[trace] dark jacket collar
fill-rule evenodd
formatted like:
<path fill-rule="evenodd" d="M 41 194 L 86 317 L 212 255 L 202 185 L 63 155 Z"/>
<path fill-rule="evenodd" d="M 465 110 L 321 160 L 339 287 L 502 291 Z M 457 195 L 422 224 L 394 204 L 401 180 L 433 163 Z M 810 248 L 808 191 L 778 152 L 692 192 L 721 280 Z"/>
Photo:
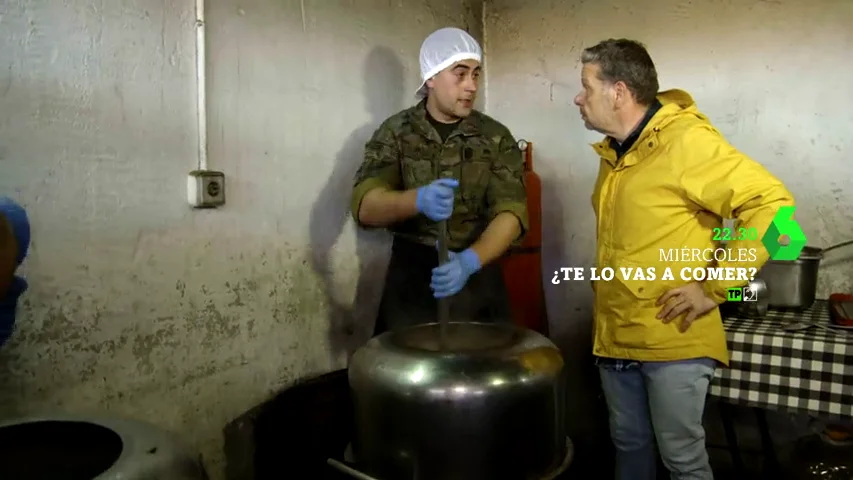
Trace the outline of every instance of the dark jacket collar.
<path fill-rule="evenodd" d="M 426 97 L 416 105 L 409 109 L 408 118 L 410 123 L 416 131 L 425 137 L 429 138 L 441 143 L 441 140 L 427 118 L 426 103 Z M 482 114 L 474 109 L 470 115 L 462 120 L 458 125 L 456 129 L 450 136 L 450 138 L 456 135 L 473 136 L 481 134 L 482 130 Z"/>

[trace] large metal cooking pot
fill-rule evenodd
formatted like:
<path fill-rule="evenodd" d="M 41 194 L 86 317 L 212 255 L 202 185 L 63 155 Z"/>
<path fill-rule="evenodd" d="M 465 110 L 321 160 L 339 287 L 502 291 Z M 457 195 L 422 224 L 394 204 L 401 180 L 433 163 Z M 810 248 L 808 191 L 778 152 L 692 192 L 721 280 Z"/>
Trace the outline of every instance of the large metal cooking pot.
<path fill-rule="evenodd" d="M 534 479 L 546 478 L 561 466 L 567 450 L 564 421 L 563 359 L 557 347 L 542 334 L 510 324 L 449 323 L 444 350 L 440 343 L 439 324 L 431 324 L 383 334 L 372 339 L 354 354 L 348 369 L 355 411 L 355 438 L 352 445 L 358 470 L 382 480 L 409 479 L 425 480 Z"/>
<path fill-rule="evenodd" d="M 853 239 L 824 249 L 813 247 L 805 247 L 796 261 L 768 261 L 755 276 L 765 282 L 767 287 L 768 303 L 769 307 L 782 308 L 806 309 L 812 306 L 815 300 L 819 267 L 821 261 L 826 253 L 832 250 L 853 244 Z"/>
<path fill-rule="evenodd" d="M 117 480 L 206 480 L 208 476 L 200 460 L 200 456 L 186 445 L 182 439 L 147 422 L 105 414 L 92 415 L 67 413 L 54 413 L 0 421 L 0 479 L 22 479 L 26 478 Z"/>

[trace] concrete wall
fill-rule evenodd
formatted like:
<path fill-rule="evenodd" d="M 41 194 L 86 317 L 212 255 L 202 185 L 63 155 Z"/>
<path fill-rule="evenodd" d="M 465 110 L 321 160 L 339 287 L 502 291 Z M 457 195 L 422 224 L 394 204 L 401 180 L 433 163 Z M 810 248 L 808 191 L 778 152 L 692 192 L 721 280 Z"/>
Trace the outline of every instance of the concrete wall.
<path fill-rule="evenodd" d="M 628 37 L 645 42 L 656 62 L 662 89 L 685 88 L 733 144 L 769 168 L 789 186 L 799 202 L 797 217 L 813 245 L 821 247 L 853 238 L 853 192 L 849 188 L 853 167 L 848 155 L 853 149 L 853 92 L 853 65 L 850 60 L 853 49 L 853 3 L 848 0 L 817 0 L 809 3 L 796 0 L 761 1 L 757 0 L 698 2 L 675 0 L 536 2 L 497 0 L 486 2 L 485 27 L 488 58 L 488 113 L 506 123 L 516 136 L 534 142 L 534 166 L 543 179 L 544 275 L 562 266 L 590 266 L 593 260 L 595 227 L 590 198 L 599 162 L 588 144 L 600 139 L 600 134 L 586 131 L 572 102 L 580 87 L 580 50 L 609 37 Z M 545 286 L 552 332 L 571 360 L 569 365 L 580 365 L 591 350 L 589 322 L 591 297 L 588 281 Z M 570 431 L 595 433 L 588 389 L 594 380 L 594 370 L 572 371 L 571 390 L 578 392 L 570 404 Z M 825 261 L 820 277 L 819 295 L 853 290 L 853 273 L 843 251 Z"/>
<path fill-rule="evenodd" d="M 361 147 L 382 119 L 411 104 L 419 80 L 418 51 L 425 36 L 436 28 L 452 25 L 469 28 L 481 38 L 481 2 L 452 0 L 406 1 L 219 1 L 208 4 L 210 167 L 226 172 L 227 206 L 217 211 L 191 211 L 186 204 L 186 175 L 196 164 L 194 3 L 127 0 L 120 2 L 11 0 L 0 13 L 0 192 L 16 197 L 30 210 L 33 227 L 33 248 L 23 270 L 32 287 L 22 301 L 18 330 L 0 354 L 0 411 L 3 417 L 46 409 L 107 410 L 150 420 L 188 436 L 203 452 L 216 478 L 221 470 L 221 429 L 225 423 L 298 378 L 342 367 L 346 348 L 368 336 L 383 272 L 386 237 L 357 235 L 346 215 L 351 179 L 360 160 Z M 362 326 L 345 335 L 348 320 Z"/>

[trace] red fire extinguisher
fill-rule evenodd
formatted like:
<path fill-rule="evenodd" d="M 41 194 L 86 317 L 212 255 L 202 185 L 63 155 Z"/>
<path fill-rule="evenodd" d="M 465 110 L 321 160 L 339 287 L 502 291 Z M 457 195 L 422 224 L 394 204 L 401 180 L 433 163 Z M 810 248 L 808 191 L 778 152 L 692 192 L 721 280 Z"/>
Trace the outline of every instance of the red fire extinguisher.
<path fill-rule="evenodd" d="M 529 229 L 521 246 L 512 248 L 500 261 L 503 275 L 507 288 L 514 321 L 517 325 L 523 326 L 547 336 L 549 332 L 542 277 L 541 246 L 542 235 L 541 192 L 541 179 L 533 170 L 533 143 L 520 139 L 518 144 L 524 155 L 524 179 L 526 190 L 529 219 Z"/>

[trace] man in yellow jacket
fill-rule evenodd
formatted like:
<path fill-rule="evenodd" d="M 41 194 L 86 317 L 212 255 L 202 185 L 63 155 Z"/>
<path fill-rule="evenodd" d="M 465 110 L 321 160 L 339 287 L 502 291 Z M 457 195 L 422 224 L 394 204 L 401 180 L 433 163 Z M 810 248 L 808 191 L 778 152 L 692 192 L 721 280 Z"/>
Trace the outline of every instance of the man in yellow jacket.
<path fill-rule="evenodd" d="M 712 479 L 702 422 L 706 395 L 717 364 L 729 365 L 728 351 L 718 305 L 725 301 L 727 288 L 745 285 L 746 280 L 711 280 L 700 282 L 681 278 L 682 268 L 733 267 L 760 268 L 770 257 L 760 240 L 780 207 L 794 205 L 792 195 L 780 181 L 759 164 L 731 146 L 698 109 L 688 93 L 678 90 L 660 92 L 655 66 L 644 46 L 636 41 L 610 39 L 582 52 L 582 91 L 574 98 L 586 127 L 607 136 L 592 147 L 600 158 L 600 170 L 591 199 L 597 220 L 596 268 L 612 267 L 617 273 L 611 281 L 594 281 L 594 353 L 609 411 L 611 436 L 617 451 L 617 480 L 653 480 L 656 476 L 655 442 L 672 479 Z M 713 231 L 728 217 L 739 223 L 726 250 L 720 250 Z M 621 276 L 620 269 L 647 270 L 654 267 L 657 277 Z M 661 276 L 666 267 L 672 267 L 674 277 Z M 674 258 L 674 253 L 689 251 L 685 258 Z"/>

